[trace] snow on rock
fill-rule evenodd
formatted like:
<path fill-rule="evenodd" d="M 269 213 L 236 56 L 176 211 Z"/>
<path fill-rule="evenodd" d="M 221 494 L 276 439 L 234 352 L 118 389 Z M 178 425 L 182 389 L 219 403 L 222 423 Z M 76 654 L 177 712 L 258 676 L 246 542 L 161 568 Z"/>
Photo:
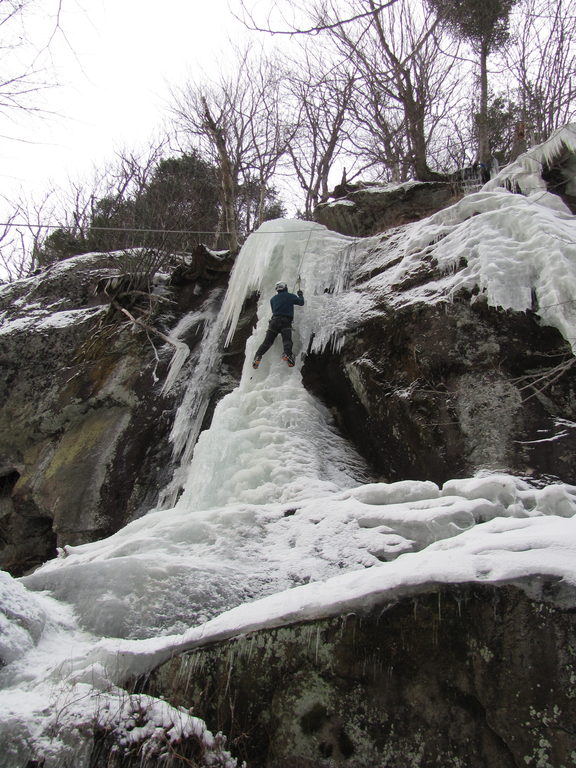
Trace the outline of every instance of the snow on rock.
<path fill-rule="evenodd" d="M 543 169 L 552 166 L 558 158 L 568 151 L 576 155 L 576 124 L 568 124 L 558 129 L 543 143 L 522 154 L 514 161 L 505 167 L 483 187 L 487 190 L 491 190 L 501 187 L 516 187 L 525 195 L 533 196 L 533 200 L 540 201 L 543 205 L 551 204 L 556 208 L 565 212 L 569 212 L 558 196 L 548 194 L 546 182 L 542 177 Z M 567 193 L 576 195 L 576 181 L 567 178 L 568 184 Z"/>
<path fill-rule="evenodd" d="M 121 678 L 118 665 L 105 665 L 91 657 L 101 638 L 79 628 L 76 616 L 67 605 L 45 594 L 32 594 L 6 574 L 0 572 L 0 603 L 2 614 L 10 618 L 11 626 L 1 625 L 0 653 L 5 664 L 0 670 L 0 768 L 18 768 L 37 758 L 45 768 L 60 768 L 64 765 L 73 765 L 77 768 L 89 768 L 93 735 L 109 739 L 120 748 L 138 750 L 143 757 L 159 760 L 174 748 L 185 753 L 188 741 L 194 754 L 202 755 L 207 764 L 228 768 L 234 768 L 236 762 L 225 749 L 225 741 L 221 735 L 213 735 L 203 722 L 186 711 L 149 696 L 130 695 L 113 681 Z M 28 638 L 18 630 L 27 629 Z"/>
<path fill-rule="evenodd" d="M 459 536 L 498 517 L 525 518 L 548 516 L 572 517 L 576 512 L 576 488 L 558 484 L 539 490 L 509 475 L 488 475 L 484 477 L 450 481 L 441 490 L 433 483 L 412 481 L 372 484 L 288 503 L 240 504 L 191 512 L 185 505 L 144 516 L 105 540 L 66 549 L 66 554 L 20 580 L 29 588 L 49 590 L 52 595 L 73 605 L 82 624 L 97 635 L 136 638 L 184 631 L 188 626 L 208 621 L 217 614 L 242 603 L 309 582 L 323 582 L 346 570 L 355 571 L 393 561 L 405 553 L 421 551 L 435 542 Z"/>
<path fill-rule="evenodd" d="M 350 490 L 344 496 L 354 497 L 365 504 L 382 505 L 404 502 L 417 501 L 423 499 L 434 499 L 440 495 L 440 491 L 437 485 L 430 481 L 400 481 L 392 483 L 376 483 L 364 485 Z"/>
<path fill-rule="evenodd" d="M 106 306 L 86 306 L 88 296 L 94 289 L 95 275 L 117 274 L 119 265 L 124 257 L 123 251 L 113 253 L 89 253 L 56 262 L 37 274 L 0 286 L 0 335 L 24 333 L 37 333 L 41 335 L 47 331 L 57 329 L 72 329 L 84 322 L 90 321 L 106 310 Z"/>
<path fill-rule="evenodd" d="M 86 306 L 93 303 L 97 280 L 117 277 L 119 270 L 124 269 L 131 259 L 136 265 L 141 249 L 136 249 L 106 253 L 96 252 L 83 254 L 56 262 L 28 277 L 0 286 L 0 334 L 27 332 L 42 333 L 50 329 L 66 329 L 96 317 L 107 310 L 106 305 Z M 154 277 L 159 281 L 165 281 L 167 276 L 158 274 Z"/>
<path fill-rule="evenodd" d="M 175 708 L 163 701 L 144 695 L 133 695 L 123 698 L 107 697 L 98 710 L 96 721 L 96 728 L 110 736 L 118 751 L 138 751 L 143 762 L 166 760 L 176 751 L 182 755 L 186 753 L 186 741 L 191 742 L 194 761 L 219 768 L 236 768 L 237 762 L 225 748 L 225 738 L 220 734 L 213 735 L 202 720 L 192 716 L 184 707 Z"/>
<path fill-rule="evenodd" d="M 256 338 L 250 340 L 246 356 L 250 358 L 265 331 L 269 313 L 268 302 L 277 279 L 287 280 L 291 291 L 299 275 L 307 302 L 302 311 L 296 310 L 295 333 L 297 352 L 320 351 L 330 344 L 336 347 L 361 318 L 381 312 L 383 299 L 391 310 L 411 304 L 450 301 L 464 290 L 472 294 L 471 301 L 485 300 L 492 306 L 519 311 L 535 310 L 544 324 L 554 326 L 576 349 L 576 219 L 566 211 L 549 205 L 545 195 L 530 197 L 513 194 L 492 181 L 491 185 L 422 220 L 370 238 L 356 239 L 333 233 L 318 224 L 280 220 L 267 222 L 248 239 L 235 265 L 225 303 L 224 322 L 229 327 L 228 340 L 232 339 L 244 300 L 255 291 L 260 292 Z M 576 127 L 570 126 L 540 153 L 553 155 L 558 142 L 576 141 Z"/>
<path fill-rule="evenodd" d="M 380 484 L 380 496 L 368 485 L 367 503 L 355 498 L 355 489 L 362 497 L 362 487 L 293 505 L 239 506 L 185 516 L 179 512 L 153 513 L 147 533 L 141 519 L 106 541 L 71 548 L 67 557 L 48 564 L 22 581 L 32 587 L 48 588 L 62 600 L 73 602 L 81 623 L 89 623 L 94 593 L 99 594 L 101 615 L 94 637 L 77 629 L 77 639 L 58 653 L 46 632 L 47 653 L 42 678 L 62 676 L 71 683 L 121 684 L 128 675 L 143 674 L 181 650 L 254 630 L 365 609 L 442 584 L 463 583 L 516 584 L 538 598 L 538 589 L 548 581 L 556 581 L 568 590 L 558 598 L 576 606 L 576 488 L 559 484 L 540 489 L 507 475 L 488 475 L 454 481 L 439 491 L 432 483 L 429 495 L 422 499 L 423 483 L 392 484 L 389 503 L 385 503 L 385 484 Z M 230 611 L 223 605 L 205 622 L 177 634 L 130 640 L 111 637 L 121 624 L 119 602 L 125 611 L 146 612 L 148 603 L 162 611 L 153 590 L 166 581 L 166 604 L 175 603 L 180 616 L 186 618 L 188 609 L 185 580 L 180 577 L 186 560 L 191 577 L 199 580 L 207 615 L 213 586 L 203 573 L 209 564 L 219 563 L 230 583 L 260 583 L 260 599 L 245 600 L 239 595 Z M 3 670 L 14 684 L 23 672 L 17 663 Z M 265 585 L 264 574 L 276 574 L 273 583 Z M 40 668 L 41 647 L 32 662 Z M 113 616 L 117 626 L 106 623 Z"/>
<path fill-rule="evenodd" d="M 3 697 L 3 710 L 0 722 L 0 740 L 4 746 L 0 758 L 0 768 L 29 765 L 28 760 L 38 759 L 44 768 L 61 768 L 65 765 L 72 765 L 76 768 L 87 768 L 91 764 L 92 739 L 96 734 L 99 739 L 114 744 L 115 753 L 137 753 L 145 764 L 165 760 L 176 751 L 184 755 L 189 754 L 209 765 L 219 768 L 236 768 L 237 762 L 225 748 L 225 738 L 208 730 L 205 723 L 181 707 L 173 707 L 166 702 L 150 696 L 130 694 L 109 684 L 106 690 L 99 690 L 91 683 L 75 683 L 59 687 L 53 682 L 51 686 L 42 685 L 27 693 L 9 691 Z"/>
<path fill-rule="evenodd" d="M 72 326 L 94 318 L 106 310 L 106 307 L 92 307 L 81 309 L 51 312 L 47 311 L 40 311 L 21 318 L 0 320 L 0 335 L 23 332 L 27 333 L 36 332 L 41 333 L 49 329 L 58 329 Z"/>
<path fill-rule="evenodd" d="M 324 204 L 325 207 L 330 208 L 339 206 L 348 207 L 355 207 L 356 205 L 353 200 L 343 199 L 335 200 Z"/>
<path fill-rule="evenodd" d="M 99 663 L 118 681 L 129 675 L 143 674 L 179 652 L 257 630 L 282 626 L 292 623 L 365 610 L 434 588 L 438 585 L 479 583 L 516 585 L 535 599 L 542 599 L 548 583 L 556 583 L 559 587 L 557 601 L 566 608 L 576 607 L 576 519 L 545 515 L 543 503 L 536 518 L 495 518 L 450 538 L 439 541 L 419 552 L 402 555 L 392 562 L 343 574 L 274 594 L 229 610 L 200 626 L 192 628 L 180 635 L 138 641 L 105 639 L 76 659 L 77 666 Z"/>
<path fill-rule="evenodd" d="M 382 236 L 371 238 L 362 247 L 363 257 L 356 260 L 352 279 L 362 283 L 368 293 L 358 299 L 364 307 L 356 307 L 356 312 L 375 313 L 374 303 L 384 301 L 393 309 L 421 302 L 434 303 L 450 301 L 464 290 L 471 294 L 471 301 L 485 300 L 491 306 L 518 311 L 532 310 L 537 312 L 543 324 L 555 327 L 576 350 L 576 218 L 522 196 L 496 189 L 473 194 L 428 218 Z"/>

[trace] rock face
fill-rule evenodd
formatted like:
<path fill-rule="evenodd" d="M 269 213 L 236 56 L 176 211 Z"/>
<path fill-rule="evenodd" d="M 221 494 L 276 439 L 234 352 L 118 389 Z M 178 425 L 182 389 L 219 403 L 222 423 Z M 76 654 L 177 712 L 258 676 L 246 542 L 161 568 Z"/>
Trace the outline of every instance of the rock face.
<path fill-rule="evenodd" d="M 418 182 L 412 181 L 402 185 L 370 184 L 355 184 L 338 186 L 334 192 L 335 200 L 318 206 L 314 214 L 315 220 L 331 230 L 354 236 L 368 236 L 404 224 L 421 219 L 455 202 L 462 197 L 462 190 L 460 185 L 447 182 Z"/>
<path fill-rule="evenodd" d="M 154 284 L 154 272 L 144 276 L 121 254 L 90 254 L 56 265 L 43 274 L 5 286 L 0 293 L 2 378 L 0 384 L 0 521 L 3 545 L 0 565 L 17 576 L 56 554 L 56 546 L 79 544 L 107 536 L 155 505 L 159 489 L 169 480 L 172 460 L 169 435 L 177 405 L 183 394 L 183 382 L 164 395 L 161 390 L 174 349 L 150 330 L 132 324 L 122 310 L 134 316 L 147 316 L 151 324 L 167 334 L 185 314 L 192 319 L 180 338 L 192 351 L 185 374 L 195 362 L 194 350 L 202 340 L 207 303 L 219 307 L 231 265 L 230 260 L 214 258 L 206 251 L 199 260 L 178 261 L 173 284 L 163 287 Z M 203 305 L 205 311 L 194 320 L 193 311 Z M 169 282 L 172 265 L 160 281 Z"/>
<path fill-rule="evenodd" d="M 206 303 L 214 314 L 222 297 L 231 263 L 202 250 L 168 269 L 165 299 L 152 322 L 166 334 L 186 315 L 193 317 L 180 339 L 193 351 L 175 387 L 168 393 L 161 392 L 174 348 L 129 324 L 127 317 L 110 306 L 111 295 L 139 296 L 144 305 L 160 288 L 151 284 L 125 284 L 126 264 L 113 255 L 87 255 L 0 290 L 0 355 L 3 367 L 0 391 L 0 508 L 2 548 L 0 564 L 17 576 L 55 554 L 56 546 L 74 545 L 106 536 L 154 505 L 171 475 L 173 458 L 169 435 L 187 378 L 192 374 L 206 326 Z M 539 325 L 537 314 L 509 312 L 490 307 L 478 296 L 461 293 L 450 303 L 417 303 L 389 310 L 385 300 L 353 329 L 339 353 L 308 354 L 303 368 L 304 384 L 331 408 L 342 431 L 365 456 L 378 480 L 429 479 L 440 484 L 451 477 L 468 476 L 481 469 L 502 470 L 533 478 L 556 478 L 576 484 L 576 366 L 558 376 L 557 366 L 574 359 L 566 343 L 555 330 Z M 439 183 L 408 184 L 395 192 L 359 189 L 350 194 L 376 213 L 362 231 L 422 216 L 451 199 L 451 186 Z M 225 356 L 206 411 L 205 427 L 218 399 L 234 385 L 243 360 L 244 341 L 252 323 L 253 307 L 248 302 L 239 331 Z M 433 262 L 393 289 L 408 290 L 438 279 Z M 358 290 L 375 275 L 360 266 L 354 278 Z M 123 307 L 137 313 L 138 305 Z"/>
<path fill-rule="evenodd" d="M 573 360 L 570 349 L 555 329 L 540 326 L 535 315 L 498 310 L 464 296 L 450 304 L 408 306 L 367 320 L 354 329 L 339 354 L 308 355 L 303 371 L 305 385 L 330 406 L 343 432 L 352 439 L 380 477 L 386 481 L 405 479 L 432 480 L 441 484 L 451 477 L 469 476 L 482 469 L 503 470 L 534 478 L 552 476 L 576 484 L 576 369 L 572 367 L 555 381 L 554 368 L 559 362 Z"/>
<path fill-rule="evenodd" d="M 305 385 L 331 408 L 343 433 L 350 438 L 372 467 L 376 476 L 386 481 L 412 478 L 442 483 L 451 477 L 471 475 L 481 469 L 502 470 L 533 478 L 556 478 L 576 484 L 576 368 L 571 348 L 557 331 L 540 325 L 537 313 L 509 312 L 489 306 L 482 298 L 461 290 L 450 303 L 414 302 L 390 308 L 384 296 L 374 298 L 377 311 L 353 327 L 339 353 L 308 354 L 303 371 Z M 461 186 L 440 182 L 410 182 L 391 189 L 384 185 L 350 185 L 335 189 L 336 200 L 318 207 L 315 218 L 330 228 L 348 235 L 366 235 L 386 231 L 382 238 L 395 236 L 391 228 L 423 217 L 456 201 L 462 195 Z M 433 259 L 423 259 L 419 269 L 391 288 L 399 293 L 425 287 L 443 279 Z M 371 291 L 366 286 L 378 273 L 359 266 L 352 278 L 356 291 Z M 390 261 L 380 272 L 393 271 L 396 262 Z M 557 162 L 567 164 L 563 154 Z"/>
<path fill-rule="evenodd" d="M 231 751 L 252 768 L 393 768 L 569 768 L 576 753 L 576 690 L 575 595 L 562 592 L 562 584 L 545 583 L 534 600 L 516 586 L 470 586 L 431 588 L 365 614 L 344 616 L 264 631 L 179 655 L 133 686 L 203 718 L 211 730 L 226 733 Z M 159 285 L 152 280 L 158 269 L 141 274 L 112 255 L 87 255 L 0 290 L 0 355 L 4 372 L 0 384 L 0 565 L 18 576 L 54 555 L 57 547 L 79 544 L 107 536 L 154 506 L 174 464 L 170 434 L 188 377 L 194 373 L 208 324 L 222 300 L 231 263 L 204 250 L 165 271 Z M 576 484 L 576 367 L 569 347 L 556 330 L 539 325 L 538 314 L 500 310 L 462 290 L 451 303 L 407 303 L 391 311 L 384 296 L 373 296 L 375 312 L 367 313 L 350 332 L 340 350 L 307 354 L 303 369 L 304 384 L 330 407 L 343 434 L 364 454 L 377 480 L 446 480 L 487 469 Z M 323 206 L 317 217 L 329 227 L 350 234 L 369 234 L 420 218 L 452 202 L 457 194 L 449 184 L 410 184 L 398 191 L 355 189 L 346 200 Z M 237 335 L 211 385 L 205 419 L 208 425 L 215 402 L 236 382 L 255 307 L 247 301 Z M 121 753 L 114 733 L 98 733 L 91 766 L 140 765 L 141 755 Z M 163 392 L 174 350 L 165 338 L 185 319 L 177 338 L 192 351 L 172 389 Z M 425 262 L 393 289 L 403 290 L 436 281 L 435 264 Z M 13 614 L 31 646 L 44 619 L 41 611 Z M 199 758 L 194 744 L 166 765 L 183 765 Z M 359 266 L 353 280 L 359 292 L 375 274 Z M 147 328 L 127 320 L 145 316 Z M 14 648 L 4 648 L 2 658 L 13 659 Z"/>
<path fill-rule="evenodd" d="M 516 587 L 465 587 L 434 590 L 363 615 L 352 615 L 256 633 L 179 656 L 157 669 L 149 679 L 139 683 L 149 692 L 167 697 L 172 704 L 190 707 L 213 728 L 228 734 L 230 751 L 247 761 L 250 768 L 365 768 L 378 765 L 418 768 L 445 766 L 468 768 L 566 767 L 572 764 L 576 747 L 575 618 L 574 612 L 530 599 Z"/>

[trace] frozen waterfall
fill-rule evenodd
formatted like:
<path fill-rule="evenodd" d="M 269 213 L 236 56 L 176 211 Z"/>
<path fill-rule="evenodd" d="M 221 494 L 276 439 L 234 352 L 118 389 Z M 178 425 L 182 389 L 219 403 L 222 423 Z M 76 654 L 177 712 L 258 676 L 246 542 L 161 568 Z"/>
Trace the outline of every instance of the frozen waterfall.
<path fill-rule="evenodd" d="M 359 456 L 335 431 L 329 412 L 304 389 L 300 372 L 303 354 L 309 347 L 318 348 L 342 339 L 345 328 L 343 320 L 350 317 L 338 308 L 337 294 L 345 286 L 349 258 L 355 246 L 355 240 L 327 231 L 323 226 L 305 221 L 274 220 L 266 223 L 249 237 L 236 262 L 221 313 L 223 324 L 228 327 L 228 342 L 232 339 L 245 299 L 255 291 L 259 291 L 258 322 L 246 347 L 246 357 L 241 381 L 237 389 L 223 398 L 216 409 L 210 429 L 200 435 L 178 507 L 195 510 L 243 502 L 258 504 L 304 498 L 349 487 L 365 477 L 365 468 Z M 281 359 L 282 347 L 278 339 L 255 372 L 251 366 L 255 350 L 264 337 L 270 315 L 269 301 L 278 280 L 285 280 L 292 292 L 299 277 L 305 297 L 305 307 L 296 307 L 293 334 L 296 366 L 290 370 Z"/>

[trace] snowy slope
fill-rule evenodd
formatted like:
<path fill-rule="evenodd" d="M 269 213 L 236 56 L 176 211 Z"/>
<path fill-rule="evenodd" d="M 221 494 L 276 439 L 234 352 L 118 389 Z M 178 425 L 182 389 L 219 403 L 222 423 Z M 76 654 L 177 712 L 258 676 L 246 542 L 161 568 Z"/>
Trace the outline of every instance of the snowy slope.
<path fill-rule="evenodd" d="M 245 297 L 260 290 L 257 327 L 248 342 L 241 385 L 218 404 L 211 428 L 201 435 L 188 471 L 185 491 L 173 509 L 153 511 L 102 542 L 66 548 L 60 557 L 15 583 L 7 577 L 2 583 L 5 595 L 4 654 L 10 663 L 0 671 L 0 738 L 8 747 L 0 765 L 14 768 L 37 747 L 47 757 L 46 768 L 62 765 L 63 755 L 75 755 L 76 766 L 87 765 L 86 744 L 75 729 L 105 718 L 127 698 L 120 687 L 127 674 L 143 673 L 178 651 L 251 630 L 363 608 L 444 583 L 515 583 L 536 596 L 542 579 L 559 580 L 558 599 L 576 605 L 576 488 L 558 484 L 536 490 L 520 479 L 498 474 L 453 481 L 440 488 L 429 482 L 369 483 L 362 460 L 335 430 L 329 412 L 302 387 L 300 352 L 341 342 L 361 315 L 387 311 L 407 302 L 448 301 L 463 288 L 495 305 L 521 310 L 532 308 L 535 296 L 543 322 L 556 326 L 572 344 L 576 339 L 576 230 L 574 217 L 548 203 L 548 198 L 530 199 L 499 190 L 480 192 L 431 217 L 383 236 L 356 242 L 308 222 L 271 221 L 249 238 L 238 259 L 219 323 L 232 336 Z M 299 275 L 307 304 L 296 309 L 295 338 L 298 366 L 289 370 L 281 360 L 279 341 L 255 372 L 249 364 L 265 332 L 274 282 L 284 278 L 293 290 Z M 152 723 L 181 719 L 190 729 L 203 727 L 153 701 L 148 703 Z M 416 285 L 405 278 L 416 273 L 430 276 Z"/>

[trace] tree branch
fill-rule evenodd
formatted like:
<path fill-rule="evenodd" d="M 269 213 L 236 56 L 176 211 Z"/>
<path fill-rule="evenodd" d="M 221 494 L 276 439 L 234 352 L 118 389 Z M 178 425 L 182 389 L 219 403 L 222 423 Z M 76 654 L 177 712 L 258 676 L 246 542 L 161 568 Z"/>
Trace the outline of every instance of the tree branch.
<path fill-rule="evenodd" d="M 335 29 L 362 19 L 366 18 L 395 4 L 399 0 L 390 0 L 386 3 L 380 4 L 374 8 L 345 19 L 339 20 L 333 23 L 319 24 L 308 28 L 302 29 L 294 28 L 290 30 L 273 29 L 268 27 L 262 27 L 257 24 L 252 14 L 247 11 L 242 1 L 242 8 L 244 12 L 244 19 L 232 11 L 232 15 L 244 25 L 250 31 L 264 32 L 274 35 L 284 35 L 293 36 L 295 35 L 318 34 L 323 31 Z"/>

